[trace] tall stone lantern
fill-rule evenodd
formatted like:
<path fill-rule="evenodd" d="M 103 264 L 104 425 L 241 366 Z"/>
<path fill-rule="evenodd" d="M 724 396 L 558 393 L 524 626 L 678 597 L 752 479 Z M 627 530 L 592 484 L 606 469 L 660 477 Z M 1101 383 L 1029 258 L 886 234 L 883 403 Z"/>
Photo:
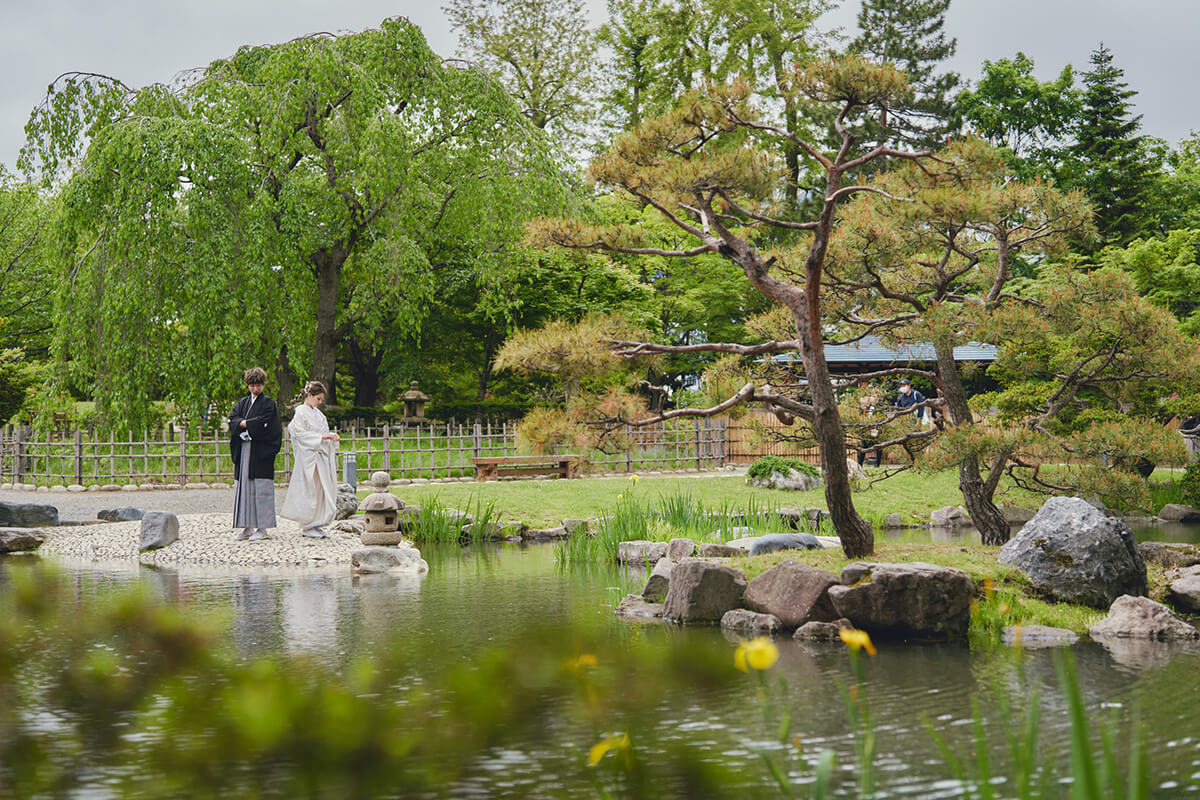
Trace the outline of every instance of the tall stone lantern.
<path fill-rule="evenodd" d="M 418 389 L 418 381 L 414 380 L 410 382 L 410 389 L 400 396 L 404 406 L 404 416 L 398 421 L 406 423 L 424 423 L 428 421 L 425 415 L 425 404 L 432 398 Z"/>

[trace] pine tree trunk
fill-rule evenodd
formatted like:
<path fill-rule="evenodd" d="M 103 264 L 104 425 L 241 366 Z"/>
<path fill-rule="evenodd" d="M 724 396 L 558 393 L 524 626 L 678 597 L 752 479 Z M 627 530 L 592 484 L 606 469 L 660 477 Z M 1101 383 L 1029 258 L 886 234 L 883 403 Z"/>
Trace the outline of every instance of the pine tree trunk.
<path fill-rule="evenodd" d="M 1009 528 L 1003 516 L 994 504 L 982 478 L 977 455 L 972 453 L 963 457 L 959 464 L 959 485 L 965 506 L 985 545 L 1002 545 L 1009 540 Z M 938 343 L 936 349 L 942 391 L 951 423 L 956 426 L 974 424 L 964 388 L 953 355 L 953 345 Z"/>

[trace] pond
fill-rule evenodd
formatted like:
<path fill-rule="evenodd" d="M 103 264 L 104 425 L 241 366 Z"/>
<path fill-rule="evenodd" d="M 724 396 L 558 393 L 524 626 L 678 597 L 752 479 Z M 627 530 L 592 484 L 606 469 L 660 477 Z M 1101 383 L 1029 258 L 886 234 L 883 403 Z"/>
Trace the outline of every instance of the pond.
<path fill-rule="evenodd" d="M 532 620 L 559 628 L 567 654 L 578 629 L 642 647 L 676 648 L 685 645 L 731 665 L 735 645 L 718 630 L 624 621 L 611 614 L 617 600 L 641 581 L 614 568 L 566 569 L 556 562 L 554 546 L 499 545 L 469 548 L 448 546 L 422 548 L 431 570 L 426 578 L 352 577 L 340 568 L 231 574 L 213 568 L 152 569 L 131 564 L 65 562 L 58 577 L 82 603 L 98 602 L 118 588 L 140 582 L 166 602 L 195 612 L 218 611 L 228 616 L 230 642 L 240 657 L 299 655 L 332 674 L 344 671 L 360 656 L 405 646 L 420 654 L 413 683 L 471 661 L 482 649 L 510 645 Z M 1050 783 L 1069 780 L 1070 724 L 1050 650 L 972 649 L 965 644 L 915 645 L 880 643 L 878 655 L 865 659 L 862 691 L 868 699 L 876 733 L 879 797 L 955 797 L 960 791 L 927 726 L 937 730 L 962 757 L 971 750 L 973 701 L 984 710 L 985 734 L 997 754 L 993 772 L 1005 776 L 1005 733 L 995 709 L 1007 697 L 1021 716 L 1035 689 L 1042 699 L 1038 750 L 1051 766 Z M 1140 714 L 1152 768 L 1152 797 L 1200 796 L 1200 644 L 1121 642 L 1110 644 L 1083 643 L 1073 648 L 1083 700 L 1094 722 Z M 725 765 L 743 796 L 772 796 L 772 787 L 756 748 L 771 749 L 754 677 L 730 670 L 725 682 L 696 681 L 685 671 L 664 678 L 666 688 L 645 711 L 655 722 L 636 744 L 647 761 L 666 748 L 685 744 L 703 761 Z M 856 796 L 855 744 L 839 687 L 855 683 L 850 659 L 844 645 L 784 640 L 765 695 L 773 713 L 789 707 L 804 759 L 792 764 L 792 778 L 801 785 L 812 780 L 809 765 L 824 747 L 837 751 L 838 796 Z M 594 794 L 595 786 L 582 759 L 597 734 L 564 728 L 552 747 L 541 737 L 523 738 L 521 733 L 485 749 L 469 770 L 439 796 L 567 797 Z M 10 580 L 12 571 L 31 568 L 32 559 L 0 561 L 0 585 Z M 664 787 L 663 796 L 687 795 L 685 789 Z"/>

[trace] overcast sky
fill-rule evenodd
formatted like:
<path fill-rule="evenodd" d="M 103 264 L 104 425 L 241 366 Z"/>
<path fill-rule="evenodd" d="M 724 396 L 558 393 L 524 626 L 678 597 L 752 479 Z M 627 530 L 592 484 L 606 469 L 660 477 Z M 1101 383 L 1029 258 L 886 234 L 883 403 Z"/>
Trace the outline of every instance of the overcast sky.
<path fill-rule="evenodd" d="M 443 0 L 389 2 L 373 0 L 1 0 L 4 39 L 0 54 L 0 161 L 12 168 L 24 139 L 23 126 L 51 80 L 64 71 L 89 71 L 115 76 L 132 86 L 170 80 L 176 73 L 233 53 L 241 44 L 278 42 L 317 31 L 355 31 L 376 25 L 384 17 L 403 14 L 422 27 L 433 50 L 452 56 L 456 42 L 440 9 Z M 1040 79 L 1053 78 L 1068 62 L 1086 70 L 1090 53 L 1102 40 L 1113 52 L 1116 65 L 1124 69 L 1129 86 L 1139 92 L 1135 102 L 1146 132 L 1174 143 L 1200 127 L 1198 79 L 1200 75 L 1200 0 L 954 0 L 947 19 L 948 33 L 958 39 L 958 53 L 951 65 L 967 78 L 977 79 L 982 60 L 1009 57 L 1022 50 L 1035 61 Z M 853 29 L 858 0 L 845 0 L 845 6 L 829 16 L 829 23 Z M 604 20 L 605 0 L 588 0 L 596 24 Z"/>

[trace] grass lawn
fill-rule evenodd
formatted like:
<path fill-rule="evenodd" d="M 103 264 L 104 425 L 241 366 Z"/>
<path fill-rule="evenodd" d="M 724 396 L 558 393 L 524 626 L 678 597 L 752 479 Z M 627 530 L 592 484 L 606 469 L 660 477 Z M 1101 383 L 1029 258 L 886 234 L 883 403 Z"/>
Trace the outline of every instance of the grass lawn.
<path fill-rule="evenodd" d="M 633 491 L 642 499 L 655 503 L 660 498 L 683 495 L 692 497 L 711 510 L 768 510 L 785 507 L 826 508 L 822 488 L 802 493 L 748 487 L 744 475 L 701 476 L 647 476 L 635 481 L 626 477 L 418 485 L 395 487 L 391 490 L 409 505 L 418 505 L 422 498 L 436 496 L 441 505 L 468 510 L 494 502 L 496 515 L 503 520 L 520 520 L 534 527 L 558 526 L 563 518 L 600 517 L 610 513 L 619 496 Z M 882 518 L 890 513 L 900 513 L 909 523 L 927 522 L 930 510 L 962 503 L 955 472 L 950 471 L 929 475 L 904 472 L 854 494 L 854 502 L 860 514 L 881 528 Z M 998 500 L 1037 507 L 1041 502 L 1014 491 Z"/>

